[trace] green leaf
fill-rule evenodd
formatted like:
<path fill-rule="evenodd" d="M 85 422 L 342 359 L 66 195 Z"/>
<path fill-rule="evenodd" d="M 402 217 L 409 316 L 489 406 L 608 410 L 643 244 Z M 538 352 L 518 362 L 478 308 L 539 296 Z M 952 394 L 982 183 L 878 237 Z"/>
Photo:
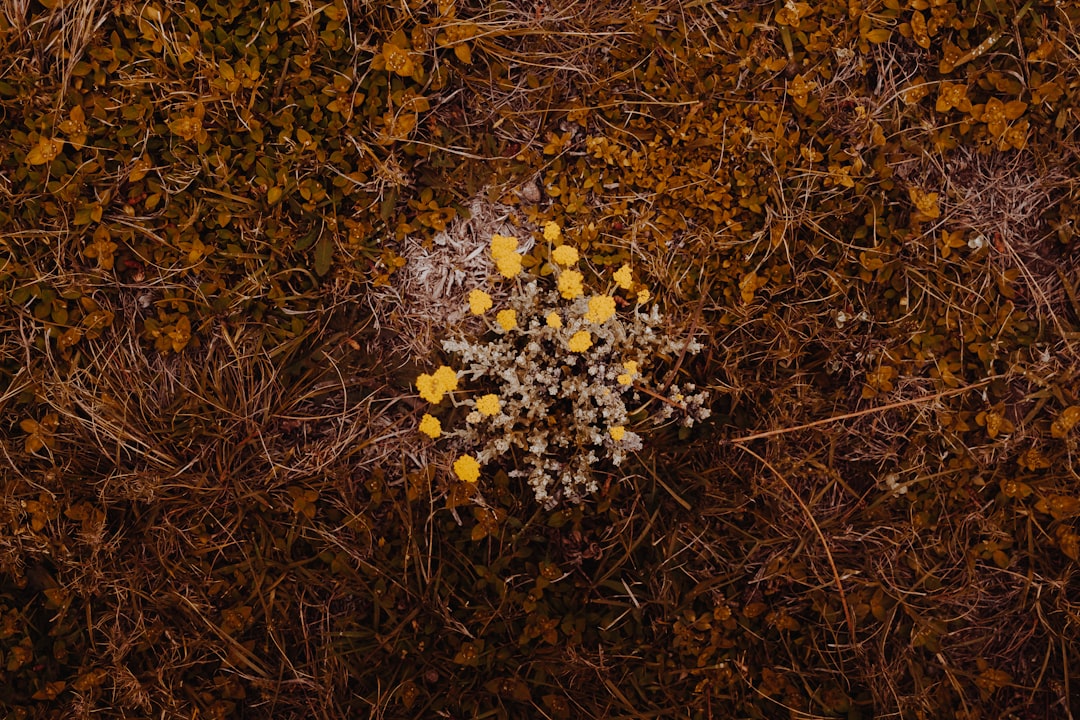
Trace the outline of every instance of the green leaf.
<path fill-rule="evenodd" d="M 319 230 L 316 228 L 296 240 L 294 244 L 295 250 L 300 251 L 306 250 L 315 240 Z"/>
<path fill-rule="evenodd" d="M 398 193 L 396 190 L 392 190 L 387 193 L 380 203 L 380 217 L 385 222 L 389 222 L 397 202 L 398 197 Z"/>
<path fill-rule="evenodd" d="M 323 234 L 317 242 L 315 247 L 314 266 L 315 271 L 318 276 L 324 276 L 330 269 L 332 265 L 334 248 L 330 234 Z"/>

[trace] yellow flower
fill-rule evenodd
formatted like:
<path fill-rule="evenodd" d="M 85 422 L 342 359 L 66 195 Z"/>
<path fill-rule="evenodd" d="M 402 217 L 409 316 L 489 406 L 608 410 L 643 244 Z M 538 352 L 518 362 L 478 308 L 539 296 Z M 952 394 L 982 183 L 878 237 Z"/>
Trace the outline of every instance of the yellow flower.
<path fill-rule="evenodd" d="M 560 317 L 557 312 L 553 311 L 547 315 L 545 319 L 547 326 L 557 329 L 562 327 L 562 322 Z"/>
<path fill-rule="evenodd" d="M 493 306 L 493 302 L 491 296 L 482 290 L 478 289 L 473 289 L 470 293 L 469 298 L 470 312 L 475 315 L 481 315 Z"/>
<path fill-rule="evenodd" d="M 648 302 L 651 296 L 650 292 L 647 288 L 643 288 L 637 292 L 637 304 L 643 304 Z"/>
<path fill-rule="evenodd" d="M 441 434 L 441 423 L 437 418 L 425 413 L 422 418 L 419 425 L 419 431 L 427 435 L 432 438 L 438 438 Z"/>
<path fill-rule="evenodd" d="M 582 330 L 574 334 L 568 341 L 568 348 L 573 352 L 584 352 L 592 346 L 591 334 L 587 331 Z"/>
<path fill-rule="evenodd" d="M 442 401 L 444 393 L 439 387 L 433 376 L 425 373 L 420 375 L 416 381 L 418 392 L 421 398 L 434 404 L 438 404 Z"/>
<path fill-rule="evenodd" d="M 518 241 L 515 237 L 493 234 L 491 242 L 491 257 L 496 260 L 500 257 L 516 251 L 518 246 Z"/>
<path fill-rule="evenodd" d="M 613 440 L 617 441 L 621 441 L 625 435 L 625 428 L 622 426 L 614 426 L 609 428 L 609 434 Z"/>
<path fill-rule="evenodd" d="M 600 295 L 589 298 L 588 309 L 585 318 L 589 321 L 596 324 L 602 324 L 612 317 L 615 313 L 616 307 L 614 298 L 610 296 Z"/>
<path fill-rule="evenodd" d="M 495 262 L 498 270 L 504 277 L 513 278 L 522 271 L 522 255 L 516 252 L 518 245 L 518 240 L 513 237 L 496 234 L 492 236 L 491 247 L 491 257 Z"/>
<path fill-rule="evenodd" d="M 501 402 L 498 396 L 494 394 L 487 394 L 476 400 L 476 408 L 482 415 L 487 416 L 497 415 L 501 410 Z"/>
<path fill-rule="evenodd" d="M 453 466 L 454 471 L 458 478 L 466 482 L 473 483 L 478 482 L 480 471 L 480 466 L 476 459 L 470 455 L 466 454 L 459 457 L 455 462 Z"/>
<path fill-rule="evenodd" d="M 502 327 L 504 331 L 509 331 L 517 327 L 517 317 L 516 310 L 510 309 L 499 311 L 496 317 L 498 324 Z"/>
<path fill-rule="evenodd" d="M 458 382 L 456 373 L 451 367 L 441 366 L 433 375 L 421 374 L 416 381 L 419 394 L 422 398 L 434 404 L 440 403 L 445 393 L 456 389 Z"/>
<path fill-rule="evenodd" d="M 619 270 L 614 273 L 613 278 L 616 283 L 621 289 L 630 290 L 632 286 L 632 272 L 628 264 L 624 264 Z"/>
<path fill-rule="evenodd" d="M 451 368 L 447 366 L 441 366 L 435 372 L 433 376 L 436 381 L 444 392 L 449 392 L 457 389 L 458 385 L 458 378 L 456 372 Z"/>
<path fill-rule="evenodd" d="M 554 242 L 560 239 L 562 235 L 560 227 L 554 221 L 550 221 L 544 224 L 543 232 L 545 240 L 550 242 Z"/>
<path fill-rule="evenodd" d="M 638 361 L 626 361 L 622 364 L 626 371 L 624 374 L 620 374 L 617 378 L 617 382 L 622 385 L 627 386 L 631 385 L 635 375 L 639 374 Z"/>
<path fill-rule="evenodd" d="M 496 267 L 500 274 L 507 278 L 512 278 L 519 274 L 522 270 L 522 257 L 520 253 L 513 252 L 500 256 L 496 261 Z"/>
<path fill-rule="evenodd" d="M 583 276 L 581 272 L 574 270 L 564 270 L 559 276 L 557 284 L 559 292 L 564 299 L 571 300 L 583 294 Z"/>
<path fill-rule="evenodd" d="M 579 254 L 575 247 L 568 245 L 561 245 L 553 250 L 551 258 L 554 262 L 562 266 L 567 266 L 575 264 L 579 261 Z"/>

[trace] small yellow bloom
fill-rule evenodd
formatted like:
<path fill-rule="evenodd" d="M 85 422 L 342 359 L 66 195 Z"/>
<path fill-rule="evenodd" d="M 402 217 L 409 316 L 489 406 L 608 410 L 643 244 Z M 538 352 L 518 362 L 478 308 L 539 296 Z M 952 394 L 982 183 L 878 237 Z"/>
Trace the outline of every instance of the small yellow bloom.
<path fill-rule="evenodd" d="M 496 319 L 498 323 L 503 329 L 505 331 L 509 331 L 517 327 L 517 317 L 516 310 L 508 309 L 497 313 Z"/>
<path fill-rule="evenodd" d="M 491 257 L 495 262 L 498 270 L 504 277 L 513 278 L 522 271 L 522 255 L 516 252 L 518 245 L 518 240 L 513 237 L 496 234 L 492 236 L 491 247 Z"/>
<path fill-rule="evenodd" d="M 635 375 L 639 374 L 638 363 L 637 361 L 624 361 L 623 366 L 626 371 L 624 374 L 620 374 L 617 378 L 617 382 L 622 385 L 627 386 L 631 385 Z"/>
<path fill-rule="evenodd" d="M 630 290 L 632 286 L 632 272 L 630 267 L 628 264 L 624 264 L 619 270 L 614 273 L 613 278 L 616 283 L 621 289 Z"/>
<path fill-rule="evenodd" d="M 441 434 L 441 423 L 437 418 L 425 413 L 422 418 L 419 425 L 419 431 L 427 435 L 432 438 L 438 438 Z"/>
<path fill-rule="evenodd" d="M 507 278 L 512 278 L 519 274 L 522 270 L 522 255 L 516 252 L 512 252 L 496 258 L 496 267 L 499 273 Z"/>
<path fill-rule="evenodd" d="M 552 250 L 552 260 L 556 263 L 562 266 L 567 266 L 572 265 L 578 262 L 580 257 L 578 251 L 573 247 L 569 245 L 561 245 Z"/>
<path fill-rule="evenodd" d="M 459 457 L 455 462 L 453 466 L 454 471 L 458 478 L 465 482 L 474 483 L 478 481 L 480 472 L 480 466 L 477 460 L 470 455 L 466 454 Z"/>
<path fill-rule="evenodd" d="M 601 324 L 605 322 L 615 314 L 616 308 L 614 297 L 603 295 L 589 298 L 588 309 L 585 318 L 590 322 L 597 324 Z"/>
<path fill-rule="evenodd" d="M 493 416 L 498 414 L 501 410 L 501 402 L 498 396 L 494 394 L 487 394 L 476 400 L 476 408 L 483 416 Z"/>
<path fill-rule="evenodd" d="M 453 369 L 447 366 L 441 366 L 431 375 L 424 373 L 417 378 L 416 383 L 419 394 L 422 398 L 434 404 L 440 403 L 445 393 L 455 390 L 458 384 L 457 374 Z"/>
<path fill-rule="evenodd" d="M 609 428 L 609 434 L 613 440 L 617 441 L 621 441 L 625 435 L 625 428 L 622 426 L 614 426 Z"/>
<path fill-rule="evenodd" d="M 648 302 L 651 296 L 650 292 L 647 288 L 643 288 L 637 292 L 637 304 L 643 304 Z"/>
<path fill-rule="evenodd" d="M 583 295 L 583 276 L 581 272 L 574 270 L 565 270 L 559 274 L 557 285 L 559 292 L 564 299 L 571 300 Z"/>
<path fill-rule="evenodd" d="M 562 322 L 560 317 L 557 312 L 553 311 L 547 315 L 545 319 L 547 326 L 557 329 L 562 327 Z"/>
<path fill-rule="evenodd" d="M 552 242 L 559 240 L 562 236 L 560 227 L 554 221 L 549 221 L 544 225 L 543 232 L 545 240 Z"/>
<path fill-rule="evenodd" d="M 518 246 L 518 240 L 511 236 L 506 236 L 494 234 L 491 241 L 491 257 L 496 260 L 500 257 L 516 251 Z"/>
<path fill-rule="evenodd" d="M 574 334 L 568 341 L 568 348 L 573 352 L 586 352 L 592 345 L 591 334 L 587 331 L 582 330 Z"/>
<path fill-rule="evenodd" d="M 444 397 L 444 392 L 433 376 L 425 373 L 420 375 L 416 381 L 418 392 L 421 398 L 434 404 L 440 403 Z"/>
<path fill-rule="evenodd" d="M 458 379 L 456 371 L 447 366 L 442 366 L 437 369 L 433 375 L 434 380 L 438 383 L 439 388 L 444 392 L 449 392 L 457 389 L 458 385 Z"/>
<path fill-rule="evenodd" d="M 484 291 L 479 289 L 473 289 L 469 295 L 469 300 L 470 312 L 475 315 L 481 315 L 493 306 L 493 301 L 490 295 Z"/>

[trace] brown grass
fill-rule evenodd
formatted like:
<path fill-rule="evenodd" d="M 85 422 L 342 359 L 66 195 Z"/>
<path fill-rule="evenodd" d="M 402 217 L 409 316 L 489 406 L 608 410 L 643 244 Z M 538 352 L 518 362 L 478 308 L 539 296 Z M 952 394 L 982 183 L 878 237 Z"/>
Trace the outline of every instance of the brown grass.
<path fill-rule="evenodd" d="M 843 3 L 800 5 L 669 3 L 412 4 L 232 5 L 49 3 L 5 1 L 0 13 L 0 289 L 0 715 L 7 717 L 528 717 L 1069 718 L 1080 710 L 1077 427 L 1062 425 L 1076 406 L 1080 308 L 1076 241 L 1077 22 L 1066 5 L 997 16 L 992 6 L 927 8 L 948 13 L 927 49 L 907 35 L 917 10 L 869 7 L 874 43 Z M 663 426 L 630 464 L 596 467 L 602 489 L 586 503 L 545 511 L 507 475 L 515 459 L 487 468 L 478 489 L 457 482 L 448 465 L 459 447 L 415 432 L 424 411 L 453 427 L 461 411 L 432 408 L 415 395 L 415 376 L 445 361 L 438 344 L 450 326 L 469 329 L 460 300 L 491 272 L 484 250 L 492 232 L 516 234 L 527 246 L 545 221 L 556 220 L 595 269 L 630 261 L 672 319 L 669 333 L 706 339 L 703 353 L 662 358 L 665 382 L 694 382 L 713 393 L 712 421 L 691 431 Z M 1022 99 L 1030 129 L 1024 149 L 1000 150 L 987 123 L 935 103 L 942 82 L 963 83 L 974 104 Z M 967 51 L 999 33 L 992 50 L 946 72 L 939 64 L 947 42 Z M 407 76 L 377 66 L 388 42 L 423 70 Z M 421 96 L 430 104 L 397 140 L 386 132 Z M 66 140 L 58 158 L 36 163 L 30 152 L 49 137 Z M 442 34 L 472 27 L 467 65 Z M 938 193 L 936 217 L 921 216 L 911 189 Z M 175 129 L 201 105 L 203 139 Z M 76 105 L 86 112 L 85 142 L 67 121 Z M 112 64 L 113 32 L 131 60 Z"/>

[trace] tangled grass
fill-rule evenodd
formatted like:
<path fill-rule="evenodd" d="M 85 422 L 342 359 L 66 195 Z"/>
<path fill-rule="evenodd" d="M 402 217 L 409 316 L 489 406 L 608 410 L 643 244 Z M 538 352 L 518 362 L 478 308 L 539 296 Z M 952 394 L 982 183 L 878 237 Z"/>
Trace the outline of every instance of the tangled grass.
<path fill-rule="evenodd" d="M 1070 3 L 614 3 L 536 2 L 122 3 L 5 0 L 0 6 L 0 414 L 0 714 L 4 717 L 844 717 L 1069 718 L 1080 709 L 1078 394 L 1077 126 L 1080 119 L 1080 16 Z M 454 475 L 455 457 L 416 431 L 429 407 L 416 393 L 416 377 L 451 360 L 440 349 L 450 327 L 468 327 L 467 292 L 492 271 L 484 252 L 494 234 L 519 237 L 523 271 L 543 274 L 549 251 L 537 228 L 556 221 L 597 278 L 630 263 L 664 312 L 664 333 L 702 341 L 697 355 L 669 353 L 654 369 L 666 386 L 695 384 L 711 397 L 706 423 L 661 427 L 577 501 L 544 508 L 511 452 L 473 485 Z"/>

